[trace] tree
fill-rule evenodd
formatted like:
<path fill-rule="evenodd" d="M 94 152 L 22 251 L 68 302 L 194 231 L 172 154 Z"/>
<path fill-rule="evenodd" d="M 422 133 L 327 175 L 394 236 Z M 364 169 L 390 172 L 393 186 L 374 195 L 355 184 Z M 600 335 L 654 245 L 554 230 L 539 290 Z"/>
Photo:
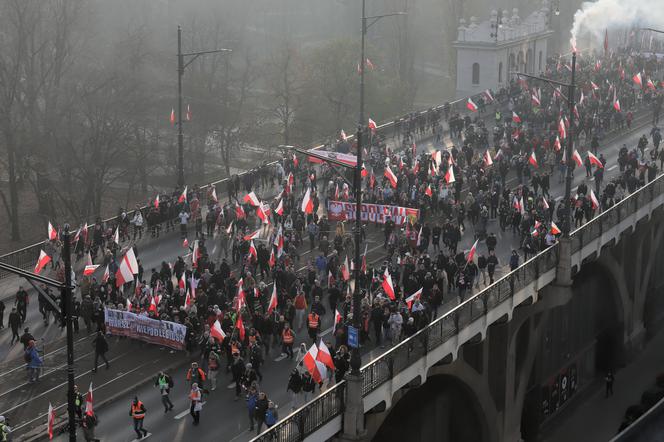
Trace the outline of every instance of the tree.
<path fill-rule="evenodd" d="M 291 145 L 291 128 L 296 114 L 299 110 L 302 86 L 301 79 L 302 66 L 297 53 L 291 41 L 287 39 L 280 48 L 273 51 L 272 56 L 268 64 L 267 79 L 272 94 L 273 102 L 270 108 L 271 116 L 277 120 L 284 145 Z"/>

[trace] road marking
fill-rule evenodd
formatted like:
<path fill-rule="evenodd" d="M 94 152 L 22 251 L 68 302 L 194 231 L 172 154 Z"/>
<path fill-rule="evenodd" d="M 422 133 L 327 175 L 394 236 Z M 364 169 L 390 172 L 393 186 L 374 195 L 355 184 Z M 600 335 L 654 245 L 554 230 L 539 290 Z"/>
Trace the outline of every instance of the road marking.
<path fill-rule="evenodd" d="M 175 416 L 174 417 L 175 420 L 177 420 L 181 419 L 191 412 L 189 408 L 180 413 Z M 206 405 L 206 401 L 204 401 L 203 400 L 202 405 Z"/>
<path fill-rule="evenodd" d="M 617 168 L 618 166 L 619 165 L 614 165 L 612 166 L 607 169 L 607 171 L 611 171 Z"/>
<path fill-rule="evenodd" d="M 274 362 L 279 362 L 287 358 L 289 356 L 286 354 L 282 353 L 281 355 L 274 359 Z"/>
<path fill-rule="evenodd" d="M 153 435 L 151 434 L 153 433 L 148 432 L 145 436 L 139 439 L 133 439 L 132 442 L 136 442 L 147 439 L 148 438 Z"/>

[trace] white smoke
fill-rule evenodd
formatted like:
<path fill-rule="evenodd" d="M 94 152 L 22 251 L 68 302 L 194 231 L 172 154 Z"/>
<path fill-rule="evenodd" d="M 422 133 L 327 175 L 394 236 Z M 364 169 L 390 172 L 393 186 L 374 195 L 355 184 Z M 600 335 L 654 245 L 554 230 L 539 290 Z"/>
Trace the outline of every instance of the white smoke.
<path fill-rule="evenodd" d="M 572 47 L 576 48 L 576 41 L 578 37 L 588 34 L 597 42 L 603 41 L 605 29 L 611 30 L 617 28 L 625 29 L 632 26 L 649 27 L 660 29 L 664 29 L 664 0 L 599 0 L 595 2 L 584 2 L 579 10 L 575 13 L 573 26 L 571 32 L 571 41 Z"/>

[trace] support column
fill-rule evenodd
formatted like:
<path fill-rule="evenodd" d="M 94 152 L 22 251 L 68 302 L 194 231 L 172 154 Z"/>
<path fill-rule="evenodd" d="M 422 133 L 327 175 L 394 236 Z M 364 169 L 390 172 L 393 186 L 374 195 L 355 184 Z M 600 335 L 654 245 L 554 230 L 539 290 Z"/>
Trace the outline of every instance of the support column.
<path fill-rule="evenodd" d="M 362 392 L 363 381 L 362 376 L 349 373 L 345 376 L 345 383 L 346 387 L 345 394 L 345 410 L 343 416 L 343 432 L 339 437 L 339 441 L 362 441 L 366 440 L 366 435 L 364 411 Z"/>
<path fill-rule="evenodd" d="M 556 279 L 555 283 L 556 285 L 568 287 L 572 285 L 571 264 L 571 239 L 563 237 L 559 241 L 558 250 L 559 254 L 558 263 L 556 271 Z"/>

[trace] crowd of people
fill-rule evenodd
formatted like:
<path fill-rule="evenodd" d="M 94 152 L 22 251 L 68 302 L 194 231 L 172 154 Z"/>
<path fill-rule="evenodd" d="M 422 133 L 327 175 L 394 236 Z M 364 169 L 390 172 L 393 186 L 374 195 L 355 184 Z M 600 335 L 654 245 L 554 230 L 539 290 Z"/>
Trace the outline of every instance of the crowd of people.
<path fill-rule="evenodd" d="M 325 212 L 329 201 L 354 201 L 355 195 L 338 170 L 292 155 L 277 163 L 232 179 L 222 199 L 213 186 L 179 189 L 130 214 L 120 213 L 117 225 L 96 224 L 88 234 L 78 236 L 74 249 L 81 260 L 89 252 L 95 262 L 109 265 L 107 278 L 80 277 L 80 297 L 74 309 L 89 330 L 104 330 L 104 307 L 126 309 L 158 319 L 178 322 L 187 326 L 186 350 L 193 363 L 187 375 L 193 424 L 199 424 L 203 395 L 214 394 L 220 374 L 227 373 L 235 384 L 235 400 L 245 399 L 251 431 L 275 424 L 278 409 L 261 387 L 265 359 L 282 355 L 296 364 L 285 383 L 294 408 L 341 379 L 349 368 L 348 327 L 353 321 L 352 268 L 359 267 L 361 295 L 360 346 L 393 346 L 428 325 L 439 313 L 440 305 L 456 298 L 460 302 L 543 249 L 553 244 L 565 223 L 565 202 L 550 194 L 552 183 L 563 181 L 568 167 L 578 168 L 588 179 L 579 185 L 572 199 L 574 223 L 579 226 L 655 178 L 664 161 L 657 125 L 661 106 L 660 60 L 624 53 L 600 57 L 580 56 L 577 72 L 578 92 L 574 121 L 570 123 L 564 91 L 531 80 L 513 79 L 507 88 L 470 99 L 466 111 L 450 105 L 401 118 L 390 134 L 369 130 L 362 184 L 363 202 L 420 209 L 418 217 L 397 220 L 387 216 L 379 226 L 385 257 L 373 262 L 353 263 L 353 241 L 345 222 L 331 222 Z M 131 240 L 179 228 L 183 239 L 190 237 L 188 254 L 145 271 L 141 263 L 134 282 L 116 285 L 117 261 L 125 250 L 111 238 L 116 230 L 140 258 L 140 253 Z M 619 175 L 605 180 L 607 160 L 599 149 L 609 130 L 630 130 L 636 110 L 645 107 L 653 110 L 653 129 L 634 146 L 623 146 L 618 155 Z M 323 377 L 305 363 L 309 347 L 325 345 L 334 360 Z M 564 59 L 550 59 L 543 75 L 563 82 L 570 73 Z M 154 384 L 160 391 L 166 414 L 173 408 L 169 395 L 173 379 L 161 372 Z M 130 408 L 137 436 L 142 437 L 145 407 L 137 398 Z M 498 229 L 518 242 L 505 259 L 498 256 Z M 458 246 L 465 234 L 485 245 L 471 256 Z M 342 153 L 355 153 L 355 144 L 342 138 L 326 148 Z M 576 141 L 574 162 L 566 165 L 564 148 L 570 135 Z M 418 147 L 417 141 L 432 136 L 438 148 L 431 153 Z M 393 283 L 393 291 L 385 289 L 386 274 Z M 453 145 L 440 147 L 447 133 Z M 365 226 L 361 235 L 368 236 L 375 226 Z M 323 321 L 331 326 L 331 335 L 324 334 Z M 642 84 L 635 87 L 635 74 L 640 73 Z M 55 239 L 53 255 L 58 253 Z"/>

